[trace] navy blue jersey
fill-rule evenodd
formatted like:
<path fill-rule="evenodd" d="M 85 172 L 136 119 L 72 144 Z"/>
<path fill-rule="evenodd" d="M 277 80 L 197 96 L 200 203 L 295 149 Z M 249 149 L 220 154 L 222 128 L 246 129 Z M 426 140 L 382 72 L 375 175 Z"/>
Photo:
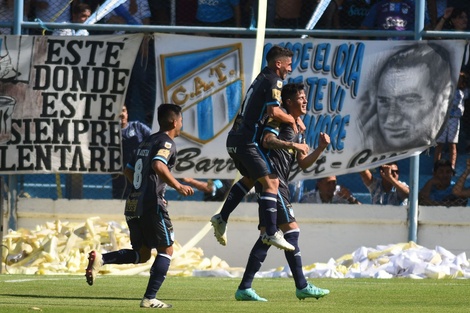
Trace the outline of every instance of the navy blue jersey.
<path fill-rule="evenodd" d="M 165 192 L 166 184 L 154 171 L 152 165 L 153 161 L 162 162 L 171 170 L 174 166 L 176 161 L 176 146 L 173 140 L 164 132 L 158 132 L 147 137 L 139 146 L 136 153 L 127 166 L 134 170 L 134 178 L 132 188 L 126 203 L 125 212 L 125 216 L 142 216 L 144 210 L 153 209 L 157 210 L 157 206 L 160 202 L 162 206 Z"/>
<path fill-rule="evenodd" d="M 279 179 L 280 185 L 288 186 L 289 176 L 292 166 L 296 160 L 297 156 L 297 150 L 293 149 L 276 149 L 268 150 L 267 154 L 275 172 Z M 288 142 L 303 143 L 304 139 L 303 135 L 299 133 L 295 133 L 291 125 L 285 123 L 281 123 L 271 118 L 269 118 L 264 128 L 262 133 L 270 132 L 275 134 L 279 140 Z"/>
<path fill-rule="evenodd" d="M 258 141 L 260 134 L 262 125 L 261 120 L 266 113 L 268 106 L 280 106 L 281 102 L 281 90 L 283 86 L 283 82 L 276 72 L 266 66 L 257 77 L 248 90 L 242 105 L 241 114 L 241 124 L 238 129 L 238 130 L 248 142 L 253 142 Z"/>

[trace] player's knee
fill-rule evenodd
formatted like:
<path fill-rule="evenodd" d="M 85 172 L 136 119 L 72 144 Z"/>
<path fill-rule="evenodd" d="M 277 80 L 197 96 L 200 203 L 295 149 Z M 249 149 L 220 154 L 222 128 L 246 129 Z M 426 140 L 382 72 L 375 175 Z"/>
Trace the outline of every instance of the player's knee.
<path fill-rule="evenodd" d="M 141 247 L 139 251 L 140 259 L 140 263 L 144 263 L 148 261 L 150 259 L 151 255 L 151 250 L 146 247 Z"/>
<path fill-rule="evenodd" d="M 272 187 L 277 188 L 279 187 L 279 179 L 274 175 L 270 175 L 268 181 L 268 185 Z"/>
<path fill-rule="evenodd" d="M 296 229 L 294 229 L 284 232 L 284 237 L 286 240 L 287 241 L 292 244 L 298 244 L 298 241 L 300 233 L 300 229 L 298 228 Z"/>

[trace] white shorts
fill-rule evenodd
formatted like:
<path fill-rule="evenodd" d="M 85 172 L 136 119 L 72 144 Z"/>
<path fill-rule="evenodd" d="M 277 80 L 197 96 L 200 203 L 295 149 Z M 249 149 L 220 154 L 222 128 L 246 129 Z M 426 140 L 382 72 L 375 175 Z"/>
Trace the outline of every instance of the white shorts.
<path fill-rule="evenodd" d="M 447 122 L 443 132 L 442 133 L 437 139 L 436 142 L 439 143 L 458 143 L 460 126 L 460 118 L 454 117 L 450 117 Z"/>

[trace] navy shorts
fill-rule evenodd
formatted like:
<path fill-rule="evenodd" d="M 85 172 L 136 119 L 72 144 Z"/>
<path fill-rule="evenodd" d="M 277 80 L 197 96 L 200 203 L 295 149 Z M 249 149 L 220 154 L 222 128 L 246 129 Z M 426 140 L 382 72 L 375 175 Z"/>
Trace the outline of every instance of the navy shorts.
<path fill-rule="evenodd" d="M 160 247 L 172 246 L 174 242 L 174 233 L 173 226 L 166 207 L 159 205 L 156 207 L 158 208 L 146 210 L 142 217 L 136 217 L 126 216 L 126 220 L 130 233 L 130 239 L 133 250 L 139 250 L 143 245 L 150 249 Z"/>
<path fill-rule="evenodd" d="M 229 154 L 233 161 L 236 168 L 242 175 L 251 179 L 256 180 L 263 176 L 267 176 L 273 173 L 273 168 L 267 156 L 266 157 L 256 143 L 245 143 L 245 139 L 241 138 L 240 135 L 228 135 L 226 145 L 228 154 Z"/>

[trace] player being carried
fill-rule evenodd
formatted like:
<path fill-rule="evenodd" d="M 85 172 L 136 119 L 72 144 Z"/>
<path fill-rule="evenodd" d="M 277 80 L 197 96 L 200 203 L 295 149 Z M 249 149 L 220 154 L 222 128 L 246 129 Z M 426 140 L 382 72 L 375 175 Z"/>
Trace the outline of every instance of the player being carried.
<path fill-rule="evenodd" d="M 290 172 L 296 159 L 300 168 L 305 169 L 314 164 L 323 151 L 331 143 L 328 134 L 320 133 L 318 146 L 311 154 L 295 147 L 299 145 L 306 145 L 303 133 L 295 133 L 291 125 L 279 123 L 270 117 L 264 127 L 261 141 L 264 152 L 268 155 L 272 166 L 279 179 L 279 191 L 277 201 L 277 220 L 278 226 L 284 234 L 285 240 L 294 247 L 294 251 L 285 251 L 285 256 L 291 270 L 296 285 L 296 297 L 301 300 L 310 297 L 318 299 L 329 294 L 329 290 L 316 287 L 307 281 L 303 273 L 301 254 L 298 244 L 300 230 L 293 213 L 288 186 Z M 263 264 L 270 246 L 263 243 L 260 236 L 255 243 L 251 251 L 242 280 L 235 294 L 236 299 L 242 301 L 267 301 L 266 299 L 258 296 L 251 286 L 256 273 Z M 305 114 L 307 109 L 307 102 L 303 83 L 294 83 L 285 85 L 282 90 L 282 100 L 284 109 L 296 119 Z M 263 234 L 266 224 L 260 208 L 259 213 L 259 225 L 260 233 Z M 258 182 L 255 187 L 259 189 Z"/>
<path fill-rule="evenodd" d="M 266 54 L 267 65 L 256 78 L 248 90 L 242 105 L 241 111 L 233 128 L 228 135 L 226 144 L 227 150 L 236 167 L 243 176 L 231 189 L 222 209 L 221 214 L 217 214 L 210 219 L 214 229 L 214 233 L 219 243 L 226 246 L 227 238 L 225 232 L 229 214 L 233 211 L 250 189 L 254 186 L 255 182 L 259 182 L 262 187 L 258 203 L 261 211 L 265 215 L 266 229 L 262 239 L 264 243 L 275 246 L 282 249 L 291 251 L 295 249 L 292 245 L 286 242 L 281 231 L 277 229 L 277 205 L 276 205 L 279 181 L 271 166 L 266 155 L 260 150 L 259 143 L 261 135 L 261 119 L 266 115 L 280 122 L 290 125 L 296 134 L 299 126 L 304 131 L 305 126 L 300 118 L 295 119 L 281 109 L 281 92 L 283 81 L 291 70 L 293 54 L 291 50 L 275 45 Z M 308 145 L 299 146 L 294 147 L 301 152 L 308 152 Z"/>

